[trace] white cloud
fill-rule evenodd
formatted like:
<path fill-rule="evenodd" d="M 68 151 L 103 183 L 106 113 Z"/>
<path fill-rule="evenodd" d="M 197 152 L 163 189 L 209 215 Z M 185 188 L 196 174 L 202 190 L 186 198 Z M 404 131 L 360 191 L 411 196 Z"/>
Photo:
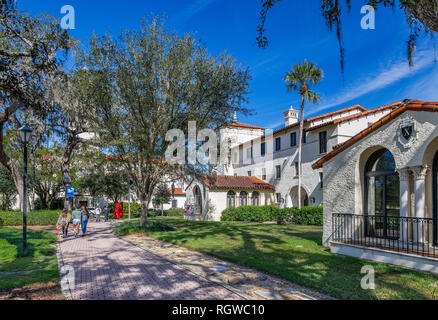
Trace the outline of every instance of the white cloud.
<path fill-rule="evenodd" d="M 216 0 L 196 0 L 191 3 L 187 6 L 178 14 L 177 14 L 175 19 L 177 23 L 183 23 L 187 21 L 188 20 L 207 7 L 215 1 Z"/>
<path fill-rule="evenodd" d="M 429 50 L 417 52 L 414 67 L 410 68 L 406 60 L 401 60 L 394 62 L 383 68 L 376 73 L 371 73 L 357 81 L 353 84 L 345 88 L 339 92 L 333 97 L 321 102 L 320 104 L 312 108 L 309 114 L 312 115 L 332 107 L 341 105 L 365 95 L 369 93 L 374 92 L 389 86 L 405 78 L 410 77 L 417 73 L 419 71 L 433 64 L 434 62 L 434 58 L 433 51 Z"/>

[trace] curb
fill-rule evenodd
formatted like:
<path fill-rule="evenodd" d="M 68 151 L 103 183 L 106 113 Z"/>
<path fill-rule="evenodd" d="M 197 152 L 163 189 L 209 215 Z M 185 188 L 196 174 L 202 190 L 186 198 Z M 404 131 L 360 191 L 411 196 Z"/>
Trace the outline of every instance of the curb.
<path fill-rule="evenodd" d="M 61 249 L 58 240 L 56 246 L 57 252 L 58 268 L 59 270 L 61 290 L 66 300 L 73 300 L 71 292 L 70 284 L 67 278 L 65 282 L 62 280 L 63 276 L 60 271 L 64 268 L 64 263 Z"/>

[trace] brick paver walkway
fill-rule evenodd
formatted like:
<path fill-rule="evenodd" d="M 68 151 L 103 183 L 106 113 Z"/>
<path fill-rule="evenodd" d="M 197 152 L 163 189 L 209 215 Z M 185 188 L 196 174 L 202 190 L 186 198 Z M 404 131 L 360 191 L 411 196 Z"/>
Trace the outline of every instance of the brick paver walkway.
<path fill-rule="evenodd" d="M 68 238 L 59 241 L 59 246 L 63 259 L 64 266 L 68 268 L 72 267 L 74 271 L 75 282 L 71 292 L 73 299 L 97 299 L 155 300 L 194 299 L 207 300 L 240 299 L 242 298 L 221 286 L 196 275 L 187 270 L 121 239 L 111 233 L 111 225 L 107 223 L 98 223 L 90 222 L 87 237 L 75 238 L 70 231 Z"/>

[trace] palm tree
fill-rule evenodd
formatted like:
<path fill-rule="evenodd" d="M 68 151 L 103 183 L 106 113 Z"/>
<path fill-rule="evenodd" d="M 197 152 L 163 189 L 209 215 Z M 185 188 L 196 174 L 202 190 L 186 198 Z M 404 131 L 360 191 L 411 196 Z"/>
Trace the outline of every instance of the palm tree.
<path fill-rule="evenodd" d="M 298 138 L 299 136 L 298 159 L 298 198 L 299 208 L 301 208 L 301 179 L 302 167 L 301 162 L 302 156 L 301 154 L 302 148 L 304 120 L 304 105 L 306 100 L 310 103 L 317 103 L 321 97 L 316 93 L 310 90 L 310 85 L 316 85 L 323 79 L 323 73 L 322 69 L 318 68 L 315 63 L 304 60 L 303 63 L 294 65 L 284 78 L 286 83 L 288 92 L 292 90 L 298 91 L 301 97 L 300 128 Z"/>

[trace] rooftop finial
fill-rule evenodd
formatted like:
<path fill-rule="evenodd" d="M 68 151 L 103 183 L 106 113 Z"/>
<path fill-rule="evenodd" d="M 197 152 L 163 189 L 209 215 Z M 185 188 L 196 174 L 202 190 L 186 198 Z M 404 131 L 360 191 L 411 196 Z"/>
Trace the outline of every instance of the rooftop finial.
<path fill-rule="evenodd" d="M 236 123 L 237 121 L 237 112 L 235 111 L 234 113 L 233 122 Z"/>

